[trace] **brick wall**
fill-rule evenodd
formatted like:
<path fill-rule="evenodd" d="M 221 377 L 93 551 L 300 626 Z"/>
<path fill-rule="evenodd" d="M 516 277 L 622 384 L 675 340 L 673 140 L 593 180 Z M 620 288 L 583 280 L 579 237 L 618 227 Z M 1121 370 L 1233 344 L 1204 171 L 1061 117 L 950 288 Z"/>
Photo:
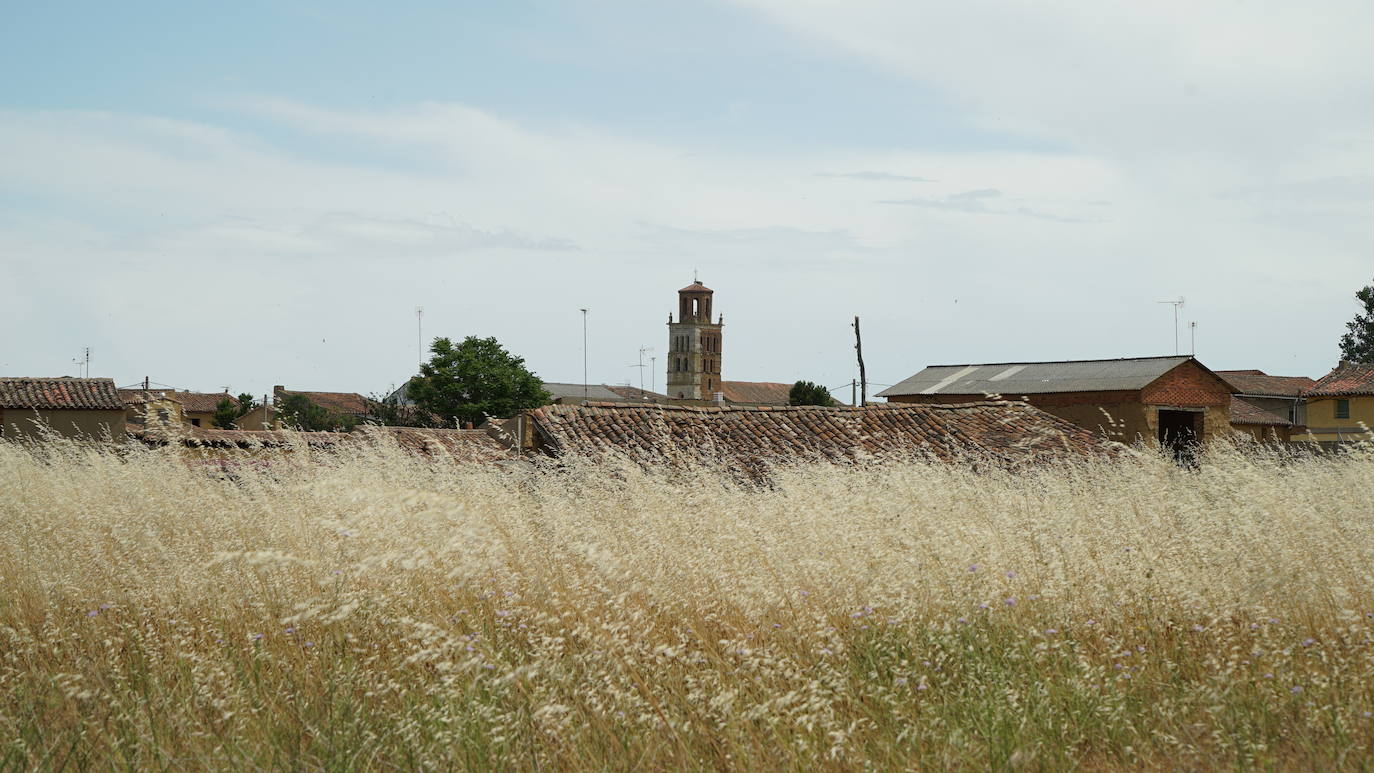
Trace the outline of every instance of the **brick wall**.
<path fill-rule="evenodd" d="M 1230 406 L 1230 390 L 1216 377 L 1191 361 L 1179 365 L 1141 391 L 1141 398 L 1144 403 L 1154 405 L 1194 407 Z"/>

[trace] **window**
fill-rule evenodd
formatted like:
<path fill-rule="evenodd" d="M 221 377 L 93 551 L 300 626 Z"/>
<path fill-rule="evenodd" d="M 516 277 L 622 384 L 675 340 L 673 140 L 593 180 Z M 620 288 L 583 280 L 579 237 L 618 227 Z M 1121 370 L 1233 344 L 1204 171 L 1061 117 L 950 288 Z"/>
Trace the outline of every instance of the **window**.
<path fill-rule="evenodd" d="M 1335 418 L 1340 419 L 1346 419 L 1350 418 L 1349 401 L 1348 399 L 1339 399 L 1335 401 Z"/>
<path fill-rule="evenodd" d="M 192 426 L 199 427 L 201 426 L 201 420 L 198 418 L 191 418 L 190 421 Z"/>

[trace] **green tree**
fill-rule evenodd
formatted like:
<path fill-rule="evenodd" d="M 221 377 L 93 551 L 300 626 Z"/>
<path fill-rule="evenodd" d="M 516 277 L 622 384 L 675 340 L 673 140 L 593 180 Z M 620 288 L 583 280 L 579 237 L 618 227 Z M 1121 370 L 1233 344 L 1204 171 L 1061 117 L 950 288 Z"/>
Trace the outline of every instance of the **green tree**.
<path fill-rule="evenodd" d="M 1360 363 L 1374 363 L 1374 283 L 1357 291 L 1354 296 L 1362 305 L 1363 313 L 1357 315 L 1351 322 L 1347 323 L 1348 331 L 1340 340 L 1340 346 L 1342 359 Z"/>
<path fill-rule="evenodd" d="M 277 413 L 284 426 L 303 431 L 333 431 L 350 429 L 358 423 L 354 416 L 336 414 L 309 401 L 304 395 L 292 394 L 280 400 L 276 405 Z"/>
<path fill-rule="evenodd" d="M 449 338 L 436 338 L 431 348 L 432 358 L 422 365 L 420 375 L 411 380 L 408 392 L 419 409 L 446 423 L 451 420 L 479 423 L 487 416 L 504 418 L 547 403 L 552 398 L 542 387 L 541 381 L 525 366 L 523 358 L 510 354 L 494 337 L 484 338 L 469 336 L 456 346 Z"/>
<path fill-rule="evenodd" d="M 221 429 L 233 429 L 235 420 L 241 416 L 240 405 L 236 403 L 234 399 L 226 395 L 216 406 L 212 419 L 212 426 Z"/>
<path fill-rule="evenodd" d="M 238 402 L 237 416 L 241 417 L 257 407 L 258 404 L 250 393 L 241 393 L 236 398 Z"/>
<path fill-rule="evenodd" d="M 812 382 L 803 380 L 795 383 L 789 391 L 789 404 L 796 406 L 806 405 L 821 406 L 834 406 L 835 402 L 827 389 L 820 385 Z"/>
<path fill-rule="evenodd" d="M 414 405 L 403 405 L 394 397 L 372 394 L 369 398 L 369 407 L 368 422 L 384 426 L 439 427 L 445 425 L 427 412 Z"/>

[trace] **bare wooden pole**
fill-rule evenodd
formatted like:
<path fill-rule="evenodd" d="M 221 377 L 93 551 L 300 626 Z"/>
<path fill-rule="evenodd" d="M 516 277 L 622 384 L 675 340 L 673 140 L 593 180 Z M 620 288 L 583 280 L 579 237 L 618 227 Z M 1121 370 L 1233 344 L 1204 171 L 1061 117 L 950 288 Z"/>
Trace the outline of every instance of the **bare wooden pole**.
<path fill-rule="evenodd" d="M 855 332 L 856 342 L 855 346 L 859 370 L 860 392 L 860 406 L 866 406 L 867 402 L 867 386 L 865 368 L 862 352 L 862 348 L 859 317 L 855 316 L 853 324 Z"/>

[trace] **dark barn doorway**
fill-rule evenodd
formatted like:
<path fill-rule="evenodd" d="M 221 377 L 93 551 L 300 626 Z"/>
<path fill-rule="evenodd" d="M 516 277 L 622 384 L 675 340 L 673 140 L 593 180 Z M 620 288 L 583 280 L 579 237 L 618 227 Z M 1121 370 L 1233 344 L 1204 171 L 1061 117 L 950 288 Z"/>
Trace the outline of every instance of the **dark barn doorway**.
<path fill-rule="evenodd" d="M 1202 436 L 1204 414 L 1200 412 L 1159 409 L 1158 414 L 1158 440 L 1162 448 L 1168 450 L 1179 462 L 1191 461 Z"/>

